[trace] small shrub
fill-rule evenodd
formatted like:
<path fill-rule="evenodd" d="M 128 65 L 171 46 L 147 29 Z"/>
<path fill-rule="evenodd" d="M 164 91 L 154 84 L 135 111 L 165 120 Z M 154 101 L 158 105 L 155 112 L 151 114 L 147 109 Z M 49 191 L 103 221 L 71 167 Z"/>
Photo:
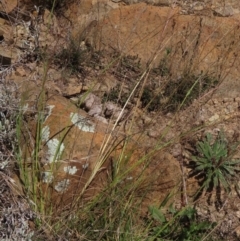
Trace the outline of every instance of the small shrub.
<path fill-rule="evenodd" d="M 198 98 L 204 93 L 212 88 L 216 86 L 219 81 L 215 78 L 208 75 L 196 75 L 188 73 L 184 73 L 182 77 L 178 80 L 169 80 L 165 87 L 164 92 L 164 96 L 168 97 L 168 100 L 164 109 L 164 112 L 176 112 L 181 104 L 184 107 L 189 106 L 192 102 L 193 100 Z"/>
<path fill-rule="evenodd" d="M 142 107 L 147 109 L 149 112 L 154 111 L 161 111 L 164 113 L 172 112 L 173 113 L 179 110 L 180 106 L 184 108 L 190 105 L 193 101 L 201 96 L 219 83 L 218 79 L 210 75 L 204 74 L 197 75 L 186 72 L 182 74 L 182 76 L 177 79 L 171 76 L 170 72 L 167 69 L 166 65 L 159 67 L 151 71 L 150 78 L 150 83 L 144 87 L 143 93 L 141 97 Z"/>
<path fill-rule="evenodd" d="M 67 2 L 66 0 L 47 0 L 45 1 L 44 2 L 44 6 L 48 8 L 50 10 L 54 10 L 54 11 L 59 9 L 64 6 Z M 43 2 L 38 0 L 37 1 L 39 5 L 43 4 Z"/>
<path fill-rule="evenodd" d="M 127 92 L 123 91 L 120 84 L 118 84 L 107 93 L 104 93 L 102 101 L 103 103 L 109 101 L 113 102 L 114 103 L 118 104 L 122 107 L 124 106 L 127 100 L 130 93 L 131 92 Z"/>
<path fill-rule="evenodd" d="M 162 76 L 160 77 L 164 77 L 170 75 L 169 59 L 171 51 L 171 48 L 166 48 L 164 57 L 161 59 L 158 66 L 152 70 L 153 73 Z"/>
<path fill-rule="evenodd" d="M 137 56 L 133 56 L 129 55 L 121 56 L 120 53 L 116 52 L 112 57 L 114 59 L 119 60 L 115 62 L 114 67 L 112 71 L 112 73 L 119 81 L 124 82 L 128 84 L 130 83 L 134 83 L 134 80 L 138 79 L 141 76 L 142 72 L 142 68 L 139 57 Z"/>
<path fill-rule="evenodd" d="M 62 49 L 62 50 L 57 56 L 55 62 L 61 66 L 69 68 L 73 72 L 79 72 L 83 71 L 83 67 L 87 60 L 89 60 L 90 55 L 90 47 L 85 45 L 85 43 L 75 39 L 71 38 L 67 47 L 67 48 Z"/>
<path fill-rule="evenodd" d="M 231 187 L 231 182 L 234 177 L 236 177 L 238 171 L 240 171 L 239 164 L 240 160 L 233 160 L 232 158 L 237 146 L 230 146 L 225 138 L 224 133 L 220 132 L 216 139 L 213 141 L 212 135 L 208 133 L 205 139 L 197 144 L 197 155 L 192 157 L 195 162 L 195 166 L 194 171 L 198 174 L 203 175 L 203 183 L 201 189 L 202 190 L 210 191 L 217 188 L 223 187 L 227 191 L 229 191 Z"/>
<path fill-rule="evenodd" d="M 142 107 L 147 108 L 147 109 L 150 113 L 152 111 L 159 110 L 161 107 L 161 100 L 162 96 L 163 95 L 159 94 L 154 95 L 154 94 L 150 87 L 146 86 L 145 86 L 143 90 L 142 96 L 141 97 Z"/>

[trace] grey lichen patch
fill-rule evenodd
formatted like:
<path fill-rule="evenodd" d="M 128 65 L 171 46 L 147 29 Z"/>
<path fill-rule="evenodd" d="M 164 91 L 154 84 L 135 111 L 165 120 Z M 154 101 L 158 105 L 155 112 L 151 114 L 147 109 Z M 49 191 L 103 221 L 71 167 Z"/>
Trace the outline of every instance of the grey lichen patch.
<path fill-rule="evenodd" d="M 56 106 L 54 105 L 49 105 L 46 107 L 48 111 L 46 118 L 45 116 L 45 122 L 51 114 L 52 113 L 52 109 Z"/>
<path fill-rule="evenodd" d="M 61 181 L 56 184 L 54 188 L 57 192 L 64 193 L 68 188 L 70 181 L 69 179 L 65 179 Z"/>
<path fill-rule="evenodd" d="M 86 163 L 82 165 L 82 168 L 85 170 L 89 167 L 89 163 Z"/>
<path fill-rule="evenodd" d="M 45 126 L 42 128 L 41 139 L 43 141 L 48 141 L 49 140 L 50 132 L 49 126 Z"/>
<path fill-rule="evenodd" d="M 60 157 L 64 149 L 64 145 L 63 143 L 59 143 L 61 142 L 55 138 L 50 140 L 47 143 L 48 148 L 47 155 L 47 159 L 49 162 L 50 163 L 57 161 Z"/>
<path fill-rule="evenodd" d="M 52 183 L 54 176 L 53 178 L 53 173 L 50 171 L 46 171 L 42 173 L 41 178 L 42 176 L 42 181 L 45 183 Z"/>
<path fill-rule="evenodd" d="M 77 113 L 71 113 L 70 116 L 71 122 L 75 125 L 81 130 L 85 132 L 90 132 L 94 133 L 95 131 L 95 126 L 92 122 L 88 120 L 84 117 Z"/>
<path fill-rule="evenodd" d="M 70 167 L 72 166 L 66 166 L 68 167 L 64 167 L 64 172 L 68 173 L 67 174 L 73 175 L 77 172 L 78 168 L 77 170 L 76 166 Z"/>

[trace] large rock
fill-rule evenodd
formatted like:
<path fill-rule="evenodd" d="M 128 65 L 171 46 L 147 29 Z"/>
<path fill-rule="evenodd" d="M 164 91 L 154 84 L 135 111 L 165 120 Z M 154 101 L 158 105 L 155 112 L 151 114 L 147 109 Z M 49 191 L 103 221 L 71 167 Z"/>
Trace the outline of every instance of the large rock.
<path fill-rule="evenodd" d="M 10 22 L 1 18 L 0 19 L 0 36 L 1 40 L 0 47 L 0 65 L 2 65 L 5 67 L 9 66 L 11 64 L 16 62 L 20 55 L 21 51 L 14 47 L 13 45 L 14 41 L 13 36 L 14 31 L 12 26 L 11 28 Z"/>
<path fill-rule="evenodd" d="M 122 182 L 133 182 L 141 178 L 141 185 L 146 185 L 151 182 L 154 186 L 151 190 L 152 201 L 158 202 L 161 195 L 163 199 L 167 192 L 177 184 L 180 179 L 181 172 L 177 161 L 170 155 L 165 155 L 159 160 L 158 153 L 149 148 L 144 140 L 144 136 L 127 137 L 118 129 L 113 130 L 113 126 L 109 124 L 105 124 L 87 115 L 85 111 L 79 109 L 68 100 L 63 97 L 49 93 L 48 95 L 44 95 L 47 101 L 44 115 L 40 116 L 39 108 L 33 117 L 34 107 L 34 94 L 30 95 L 31 103 L 30 101 L 25 115 L 28 120 L 28 125 L 23 131 L 24 135 L 22 141 L 22 151 L 24 158 L 24 162 L 30 166 L 26 169 L 31 179 L 34 162 L 40 168 L 39 181 L 46 198 L 50 192 L 50 197 L 46 201 L 57 206 L 65 206 L 73 202 L 74 198 L 87 197 L 92 197 L 101 191 L 108 181 L 115 165 L 118 162 L 123 173 Z M 154 200 L 154 193 L 162 189 L 166 190 Z M 39 117 L 43 120 L 42 126 L 38 130 L 38 125 L 36 121 Z M 39 151 L 35 154 L 36 147 L 39 146 Z M 45 103 L 40 101 L 37 106 L 40 106 L 39 103 Z M 145 172 L 142 171 L 146 168 Z"/>
<path fill-rule="evenodd" d="M 190 14 L 199 14 L 197 13 L 204 14 L 217 15 L 222 17 L 226 17 L 231 16 L 240 12 L 240 5 L 238 0 L 207 0 L 203 1 L 189 0 L 185 1 L 179 0 L 122 0 L 123 2 L 127 4 L 146 3 L 151 5 L 160 6 L 169 6 L 173 7 L 180 6 L 182 9 L 181 13 Z M 114 2 L 121 2 L 121 0 L 111 0 Z"/>
<path fill-rule="evenodd" d="M 9 13 L 15 8 L 17 7 L 18 1 L 16 0 L 2 0 L 0 3 L 0 11 L 8 14 Z"/>
<path fill-rule="evenodd" d="M 110 11 L 119 7 L 118 3 L 112 2 L 114 1 L 104 0 L 97 1 L 95 0 L 83 0 L 79 3 L 75 2 L 69 6 L 69 7 L 65 13 L 65 16 L 70 20 L 73 25 L 73 30 L 72 34 L 79 37 L 79 34 L 82 39 L 83 39 L 87 36 L 88 36 L 90 32 L 94 31 L 98 21 L 103 18 Z"/>
<path fill-rule="evenodd" d="M 224 83 L 224 89 L 230 89 L 229 85 L 233 85 L 237 86 L 235 90 L 240 88 L 240 82 L 238 81 L 239 65 L 240 67 L 238 55 L 240 45 L 238 32 L 240 15 L 227 18 L 190 15 L 179 15 L 180 8 L 158 7 L 152 6 L 142 3 L 122 7 L 114 9 L 107 14 L 103 20 L 99 21 L 93 34 L 88 34 L 88 41 L 99 49 L 105 49 L 117 51 L 130 55 L 137 55 L 143 63 L 153 62 L 153 66 L 158 66 L 161 60 L 164 60 L 168 68 L 169 74 L 179 80 L 184 73 L 197 74 L 205 73 L 222 81 L 227 77 L 230 81 Z"/>

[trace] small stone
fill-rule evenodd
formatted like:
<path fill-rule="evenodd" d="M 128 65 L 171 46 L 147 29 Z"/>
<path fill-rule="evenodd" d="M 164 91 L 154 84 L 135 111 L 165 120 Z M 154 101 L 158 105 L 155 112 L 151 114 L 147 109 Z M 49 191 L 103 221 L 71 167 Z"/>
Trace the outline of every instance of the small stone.
<path fill-rule="evenodd" d="M 83 97 L 83 101 L 87 110 L 90 110 L 92 107 L 96 99 L 96 96 L 93 94 L 92 93 L 88 94 L 84 99 L 84 95 Z"/>
<path fill-rule="evenodd" d="M 216 105 L 220 102 L 216 99 L 213 99 L 212 101 L 214 105 Z"/>
<path fill-rule="evenodd" d="M 177 157 L 181 155 L 182 155 L 182 147 L 180 143 L 176 144 L 175 144 L 172 149 L 171 152 L 171 154 L 174 155 L 172 156 L 176 158 Z"/>
<path fill-rule="evenodd" d="M 106 118 L 112 118 L 113 120 L 117 120 L 119 118 L 119 120 L 120 120 L 124 117 L 125 113 L 125 111 L 121 111 L 123 110 L 117 106 L 113 103 L 111 102 L 107 102 L 104 107 L 105 108 L 104 113 L 104 114 Z M 120 119 L 119 117 L 120 115 L 121 115 Z"/>
<path fill-rule="evenodd" d="M 216 219 L 216 215 L 215 217 L 214 213 L 210 213 L 210 218 L 211 222 L 216 222 L 217 220 Z"/>
<path fill-rule="evenodd" d="M 208 215 L 208 210 L 206 208 L 202 207 L 196 207 L 197 214 L 200 216 L 205 217 Z"/>
<path fill-rule="evenodd" d="M 232 101 L 232 98 L 224 98 L 223 101 L 223 103 L 227 103 Z"/>
<path fill-rule="evenodd" d="M 27 75 L 25 68 L 24 70 L 23 66 L 19 66 L 19 68 L 18 66 L 15 72 L 16 76 L 21 76 L 22 77 L 26 76 L 26 73 Z"/>
<path fill-rule="evenodd" d="M 235 212 L 236 216 L 240 219 L 240 210 Z"/>
<path fill-rule="evenodd" d="M 80 48 L 82 51 L 86 51 L 87 49 L 87 47 L 85 41 L 82 41 L 80 44 Z"/>
<path fill-rule="evenodd" d="M 105 102 L 104 109 L 105 109 L 104 112 L 105 117 L 110 118 L 112 115 L 114 111 L 115 108 L 116 110 L 116 106 L 111 102 L 107 102 L 106 104 Z"/>
<path fill-rule="evenodd" d="M 182 155 L 184 157 L 187 159 L 190 159 L 192 155 L 187 151 L 185 150 L 183 150 Z M 189 167 L 189 172 L 191 170 Z"/>
<path fill-rule="evenodd" d="M 235 102 L 240 102 L 240 97 L 237 97 L 235 98 L 234 99 Z"/>
<path fill-rule="evenodd" d="M 156 138 L 159 136 L 159 132 L 155 129 L 150 129 L 150 131 L 149 129 L 147 133 L 149 137 Z"/>
<path fill-rule="evenodd" d="M 235 228 L 234 232 L 237 237 L 240 238 L 240 225 L 238 226 L 236 227 L 238 228 Z"/>
<path fill-rule="evenodd" d="M 217 218 L 219 219 L 223 219 L 224 218 L 226 214 L 225 214 L 223 210 L 222 212 L 216 213 Z"/>
<path fill-rule="evenodd" d="M 78 105 L 79 99 L 78 97 L 73 97 L 71 98 L 70 99 L 70 100 L 73 104 Z"/>
<path fill-rule="evenodd" d="M 93 117 L 95 118 L 95 119 L 103 123 L 108 124 L 108 120 L 105 118 L 101 116 L 97 115 Z"/>
<path fill-rule="evenodd" d="M 78 85 L 76 84 L 72 85 L 74 84 L 70 84 L 66 87 L 66 91 L 65 89 L 64 94 L 69 96 L 79 94 L 81 92 L 82 88 L 82 84 L 78 84 Z"/>
<path fill-rule="evenodd" d="M 153 119 L 151 118 L 146 115 L 144 115 L 143 118 L 143 123 L 146 124 L 153 124 Z"/>
<path fill-rule="evenodd" d="M 200 11 L 204 9 L 204 6 L 201 4 L 195 4 L 197 5 L 193 6 L 193 10 L 198 11 Z"/>
<path fill-rule="evenodd" d="M 225 6 L 223 7 L 218 7 L 213 9 L 214 13 L 218 16 L 225 17 L 232 16 L 234 13 L 232 6 Z"/>
<path fill-rule="evenodd" d="M 219 119 L 219 115 L 218 114 L 214 114 L 213 116 L 209 118 L 209 122 L 213 122 Z"/>
<path fill-rule="evenodd" d="M 233 105 L 228 105 L 225 109 L 225 113 L 228 114 L 229 113 L 233 113 L 234 112 L 234 108 Z"/>
<path fill-rule="evenodd" d="M 91 116 L 97 116 L 101 115 L 102 111 L 102 104 L 98 105 L 93 105 L 89 111 L 88 114 Z"/>

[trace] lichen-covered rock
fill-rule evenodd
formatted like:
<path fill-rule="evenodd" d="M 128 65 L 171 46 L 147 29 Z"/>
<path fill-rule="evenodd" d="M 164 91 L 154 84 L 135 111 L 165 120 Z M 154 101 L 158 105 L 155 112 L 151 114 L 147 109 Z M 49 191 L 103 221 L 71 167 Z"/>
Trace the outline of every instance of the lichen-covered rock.
<path fill-rule="evenodd" d="M 121 162 L 127 165 L 121 167 L 128 175 L 123 177 L 123 181 L 135 181 L 144 168 L 147 169 L 141 178 L 146 178 L 146 182 L 151 182 L 158 183 L 159 186 L 163 185 L 166 189 L 171 188 L 180 180 L 181 171 L 177 162 L 174 158 L 167 162 L 167 167 L 163 158 L 159 159 L 157 154 L 151 155 L 143 162 L 138 160 L 143 159 L 147 152 L 148 147 L 144 141 L 144 136 L 138 137 L 133 135 L 127 142 L 126 148 L 124 142 L 124 134 L 117 129 L 113 130 L 113 125 L 105 123 L 89 116 L 86 112 L 78 108 L 66 98 L 54 95 L 50 95 L 46 103 L 45 114 L 41 117 L 43 121 L 40 135 L 37 136 L 37 124 L 36 120 L 39 119 L 39 113 L 36 113 L 34 119 L 29 120 L 28 131 L 24 131 L 25 140 L 22 145 L 22 153 L 26 163 L 30 163 L 35 160 L 34 153 L 35 143 L 38 137 L 41 145 L 38 161 L 40 168 L 40 181 L 43 192 L 51 192 L 50 202 L 56 205 L 66 205 L 73 200 L 76 195 L 92 196 L 100 191 L 108 181 L 108 176 L 111 171 L 113 163 L 122 158 Z M 154 172 L 153 179 L 148 177 L 150 172 Z M 132 166 L 136 166 L 131 171 L 127 172 Z M 159 167 L 159 172 L 155 173 L 157 167 Z M 29 170 L 32 168 L 30 164 Z M 134 141 L 135 139 L 139 142 Z"/>

